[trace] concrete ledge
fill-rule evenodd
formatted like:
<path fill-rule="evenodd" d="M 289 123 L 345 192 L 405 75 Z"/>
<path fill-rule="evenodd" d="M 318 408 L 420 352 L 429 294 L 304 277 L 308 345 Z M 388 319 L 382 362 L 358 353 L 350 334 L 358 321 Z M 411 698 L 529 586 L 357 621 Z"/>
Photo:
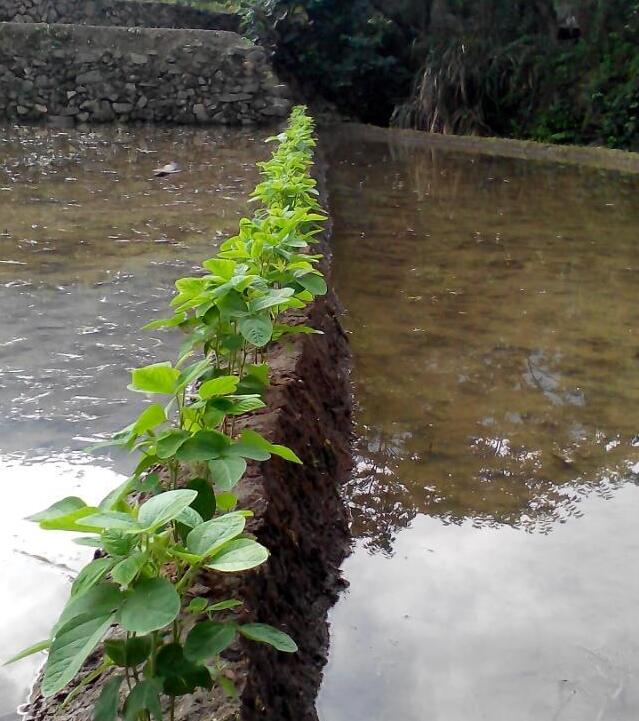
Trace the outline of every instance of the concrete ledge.
<path fill-rule="evenodd" d="M 357 137 L 374 140 L 387 140 L 391 146 L 395 139 L 400 140 L 404 148 L 411 145 L 423 148 L 430 147 L 453 151 L 476 153 L 533 160 L 580 165 L 596 168 L 634 173 L 639 173 L 639 153 L 594 146 L 576 146 L 549 144 L 532 141 L 490 137 L 447 135 L 420 131 L 351 124 L 341 126 L 340 133 L 349 133 L 349 127 L 357 128 Z"/>
<path fill-rule="evenodd" d="M 163 29 L 8 23 L 0 25 L 0 119 L 22 122 L 48 121 L 63 126 L 83 122 L 127 122 L 138 121 L 185 124 L 241 124 L 264 123 L 286 116 L 291 106 L 289 88 L 278 81 L 263 48 L 232 32 L 185 29 Z"/>

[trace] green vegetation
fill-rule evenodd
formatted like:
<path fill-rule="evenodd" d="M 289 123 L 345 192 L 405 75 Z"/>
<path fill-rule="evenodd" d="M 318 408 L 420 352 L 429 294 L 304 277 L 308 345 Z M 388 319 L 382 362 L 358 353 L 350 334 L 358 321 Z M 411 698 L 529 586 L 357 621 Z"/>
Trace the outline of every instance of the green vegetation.
<path fill-rule="evenodd" d="M 158 363 L 133 370 L 130 389 L 156 398 L 131 424 L 102 445 L 118 446 L 139 455 L 134 474 L 93 508 L 77 497 L 66 498 L 30 518 L 44 529 L 85 533 L 77 542 L 96 549 L 96 558 L 81 571 L 72 586 L 71 596 L 49 638 L 18 655 L 14 660 L 48 648 L 48 658 L 41 685 L 44 696 L 56 695 L 75 679 L 72 695 L 107 673 L 94 713 L 95 721 L 145 721 L 173 717 L 176 698 L 217 684 L 230 694 L 235 692 L 220 655 L 238 636 L 270 645 L 282 652 L 296 652 L 296 643 L 285 633 L 262 623 L 240 624 L 233 610 L 242 605 L 236 598 L 186 598 L 200 572 L 227 574 L 250 570 L 267 561 L 270 552 L 245 529 L 250 510 L 238 510 L 234 489 L 246 470 L 248 460 L 265 461 L 275 455 L 294 463 L 302 462 L 291 449 L 272 443 L 246 425 L 247 414 L 263 407 L 270 374 L 264 357 L 269 343 L 288 334 L 315 332 L 310 327 L 293 324 L 285 311 L 302 309 L 327 288 L 318 266 L 321 256 L 308 252 L 324 220 L 311 171 L 314 141 L 312 122 L 300 106 L 294 110 L 288 128 L 273 140 L 279 145 L 269 161 L 260 164 L 263 178 L 251 197 L 258 207 L 253 217 L 241 220 L 239 234 L 225 241 L 216 256 L 203 262 L 203 274 L 178 279 L 170 317 L 147 324 L 149 329 L 180 328 L 186 336 L 177 361 Z M 77 679 L 88 657 L 113 627 L 104 645 L 100 664 Z M 185 620 L 192 613 L 197 622 Z"/>
<path fill-rule="evenodd" d="M 319 95 L 335 103 L 340 110 L 353 116 L 371 122 L 383 123 L 387 121 L 396 100 L 404 96 L 409 90 L 411 74 L 410 68 L 402 62 L 403 53 L 398 52 L 403 40 L 387 17 L 376 11 L 367 0 L 242 0 L 241 10 L 243 14 L 247 31 L 253 39 L 272 49 L 277 67 L 285 77 L 293 77 L 307 95 Z"/>
<path fill-rule="evenodd" d="M 639 147 L 637 70 L 639 66 L 639 4 L 632 0 L 384 0 L 240 0 L 248 34 L 272 49 L 280 73 L 297 80 L 307 96 L 319 95 L 333 102 L 341 112 L 368 122 L 406 126 L 443 132 L 481 134 L 629 148 Z"/>
<path fill-rule="evenodd" d="M 637 4 L 633 2 L 584 3 L 579 37 L 561 41 L 562 31 L 551 3 L 510 3 L 508 8 L 499 0 L 487 0 L 483 3 L 467 4 L 463 23 L 453 23 L 434 38 L 428 49 L 409 101 L 396 109 L 393 119 L 397 124 L 443 132 L 486 134 L 583 144 L 605 144 L 611 147 L 634 148 L 639 146 L 637 115 L 639 92 L 636 83 L 636 71 L 639 66 L 639 29 Z"/>

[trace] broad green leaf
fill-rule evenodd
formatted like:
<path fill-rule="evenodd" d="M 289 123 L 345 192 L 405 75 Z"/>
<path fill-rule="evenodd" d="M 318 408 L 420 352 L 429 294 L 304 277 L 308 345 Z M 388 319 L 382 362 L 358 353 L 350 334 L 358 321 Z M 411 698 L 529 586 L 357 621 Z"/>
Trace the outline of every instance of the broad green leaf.
<path fill-rule="evenodd" d="M 268 344 L 271 339 L 273 331 L 273 325 L 271 319 L 267 316 L 253 316 L 245 318 L 240 321 L 239 326 L 240 332 L 247 341 L 258 348 L 263 347 Z"/>
<path fill-rule="evenodd" d="M 204 522 L 204 520 L 200 514 L 193 508 L 189 506 L 183 510 L 177 518 L 176 521 L 189 529 L 194 528 Z"/>
<path fill-rule="evenodd" d="M 106 530 L 117 530 L 127 534 L 131 533 L 136 534 L 145 531 L 144 526 L 136 521 L 131 515 L 123 512 L 108 511 L 99 514 L 99 512 L 87 517 L 83 521 L 83 525 L 89 530 L 94 529 L 96 532 Z"/>
<path fill-rule="evenodd" d="M 130 554 L 137 542 L 137 539 L 130 535 L 127 535 L 117 530 L 108 530 L 101 533 L 101 542 L 104 549 L 109 555 L 116 557 L 125 557 Z"/>
<path fill-rule="evenodd" d="M 243 457 L 224 457 L 209 462 L 209 467 L 213 481 L 217 489 L 221 491 L 230 491 L 244 475 L 247 465 Z"/>
<path fill-rule="evenodd" d="M 238 501 L 238 497 L 233 494 L 229 492 L 224 492 L 216 495 L 216 501 L 218 509 L 222 512 L 226 512 L 231 511 L 237 506 Z"/>
<path fill-rule="evenodd" d="M 232 409 L 234 404 L 233 400 L 231 396 L 220 396 L 209 399 L 206 403 L 206 410 L 214 409 L 220 412 L 225 415 Z"/>
<path fill-rule="evenodd" d="M 272 454 L 282 457 L 284 459 L 297 464 L 302 464 L 301 460 L 291 449 L 286 446 L 281 445 L 277 444 L 270 444 L 269 449 Z"/>
<path fill-rule="evenodd" d="M 174 394 L 180 375 L 179 369 L 173 368 L 170 362 L 163 362 L 132 370 L 132 381 L 128 389 L 138 392 L 164 394 Z"/>
<path fill-rule="evenodd" d="M 271 443 L 260 434 L 255 431 L 248 429 L 244 429 L 241 434 L 239 441 L 231 447 L 230 453 L 258 460 L 268 460 L 272 454 L 280 456 L 286 460 L 300 464 L 302 463 L 296 454 L 290 449 L 285 446 Z"/>
<path fill-rule="evenodd" d="M 269 291 L 268 293 L 261 297 L 251 301 L 249 305 L 249 309 L 251 313 L 257 313 L 261 311 L 278 305 L 285 304 L 294 293 L 293 288 L 283 288 Z"/>
<path fill-rule="evenodd" d="M 210 482 L 203 478 L 196 478 L 191 480 L 186 484 L 186 488 L 197 491 L 197 498 L 190 504 L 193 509 L 199 513 L 203 521 L 211 520 L 216 510 L 216 497 Z"/>
<path fill-rule="evenodd" d="M 237 572 L 251 569 L 264 563 L 269 558 L 269 553 L 267 549 L 257 542 L 250 539 L 235 539 L 224 545 L 209 561 L 206 565 L 209 569 L 225 572 Z"/>
<path fill-rule="evenodd" d="M 217 258 L 212 258 L 203 262 L 202 265 L 205 269 L 209 270 L 212 274 L 221 278 L 226 281 L 230 280 L 233 276 L 235 269 L 237 265 L 234 261 Z"/>
<path fill-rule="evenodd" d="M 92 613 L 96 616 L 108 616 L 120 606 L 122 599 L 122 595 L 116 585 L 102 581 L 81 595 L 71 597 L 67 603 L 53 629 L 53 635 L 62 627 L 77 617 Z"/>
<path fill-rule="evenodd" d="M 166 694 L 176 696 L 191 694 L 198 688 L 210 689 L 212 685 L 210 673 L 205 665 L 197 664 L 185 657 L 183 647 L 178 643 L 172 643 L 161 648 L 156 659 L 155 673 L 163 679 L 163 689 Z"/>
<path fill-rule="evenodd" d="M 164 408 L 159 404 L 155 403 L 147 406 L 137 419 L 133 425 L 133 430 L 136 434 L 140 435 L 159 426 L 167 420 L 166 414 Z"/>
<path fill-rule="evenodd" d="M 240 434 L 239 441 L 233 444 L 229 450 L 229 455 L 239 456 L 259 461 L 264 461 L 271 458 L 270 443 L 259 434 L 257 432 L 246 429 Z"/>
<path fill-rule="evenodd" d="M 24 649 L 2 664 L 4 666 L 9 665 L 35 654 L 48 649 L 52 642 L 48 639 L 34 644 Z"/>
<path fill-rule="evenodd" d="M 196 597 L 191 600 L 187 608 L 190 613 L 196 614 L 203 613 L 207 608 L 209 604 L 207 599 L 203 597 Z"/>
<path fill-rule="evenodd" d="M 98 583 L 111 569 L 115 563 L 114 559 L 107 557 L 99 558 L 92 561 L 81 570 L 72 584 L 71 592 L 71 596 L 78 596 L 86 592 Z"/>
<path fill-rule="evenodd" d="M 241 625 L 239 628 L 240 633 L 248 639 L 270 645 L 281 652 L 292 653 L 296 652 L 298 649 L 297 645 L 289 635 L 267 624 L 255 623 Z"/>
<path fill-rule="evenodd" d="M 216 428 L 224 421 L 225 413 L 208 404 L 204 414 L 204 427 L 211 428 Z"/>
<path fill-rule="evenodd" d="M 327 294 L 327 284 L 321 274 L 310 273 L 297 278 L 296 281 L 315 296 L 321 296 Z"/>
<path fill-rule="evenodd" d="M 174 456 L 179 449 L 187 440 L 191 438 L 191 434 L 185 431 L 177 430 L 171 430 L 159 436 L 156 443 L 156 456 L 161 459 L 166 459 Z"/>
<path fill-rule="evenodd" d="M 239 377 L 226 375 L 228 376 L 222 376 L 203 382 L 199 389 L 199 394 L 202 399 L 208 399 L 217 396 L 221 396 L 234 393 L 240 381 Z"/>
<path fill-rule="evenodd" d="M 27 517 L 26 520 L 37 522 L 47 521 L 66 516 L 76 511 L 87 508 L 87 504 L 81 499 L 77 497 L 66 497 L 46 509 L 42 511 Z"/>
<path fill-rule="evenodd" d="M 240 439 L 241 441 L 253 444 L 255 447 L 259 447 L 269 452 L 272 444 L 263 436 L 257 432 L 250 429 L 244 429 L 241 434 Z"/>
<path fill-rule="evenodd" d="M 171 623 L 178 615 L 180 608 L 180 598 L 175 588 L 167 579 L 159 577 L 141 580 L 126 593 L 120 609 L 119 617 L 122 625 L 129 632 L 140 634 L 146 634 L 164 627 Z"/>
<path fill-rule="evenodd" d="M 124 675 L 116 675 L 105 682 L 100 695 L 95 704 L 93 714 L 93 721 L 116 721 L 118 716 L 119 706 L 119 694 L 120 688 L 124 679 Z"/>
<path fill-rule="evenodd" d="M 244 344 L 244 340 L 241 335 L 237 335 L 233 333 L 225 334 L 220 336 L 220 341 L 221 351 L 227 351 L 229 352 L 238 351 L 242 348 Z"/>
<path fill-rule="evenodd" d="M 232 407 L 226 412 L 230 415 L 242 415 L 265 407 L 266 405 L 262 399 L 257 395 L 250 395 L 237 398 L 233 403 Z"/>
<path fill-rule="evenodd" d="M 150 655 L 152 648 L 152 639 L 148 636 L 134 636 L 127 639 L 107 639 L 104 643 L 105 652 L 110 659 L 117 665 L 121 667 L 135 667 L 143 663 Z"/>
<path fill-rule="evenodd" d="M 219 458 L 230 445 L 230 440 L 225 434 L 211 430 L 199 431 L 181 445 L 175 456 L 180 460 L 185 461 L 202 461 Z"/>
<path fill-rule="evenodd" d="M 174 519 L 197 498 L 197 491 L 185 489 L 164 492 L 151 498 L 140 506 L 138 514 L 138 522 L 147 531 L 152 531 L 157 529 Z"/>
<path fill-rule="evenodd" d="M 267 364 L 257 364 L 248 366 L 236 390 L 238 394 L 263 394 L 269 384 L 269 369 Z"/>
<path fill-rule="evenodd" d="M 212 555 L 227 542 L 240 535 L 244 531 L 246 520 L 244 516 L 238 513 L 229 513 L 206 522 L 193 529 L 187 537 L 187 548 L 189 552 L 201 557 L 207 557 Z"/>
<path fill-rule="evenodd" d="M 96 615 L 93 611 L 73 618 L 59 629 L 51 645 L 41 687 L 44 698 L 49 697 L 57 693 L 65 687 L 76 675 L 89 655 L 102 639 L 107 630 L 115 621 L 115 614 L 104 615 Z"/>
<path fill-rule="evenodd" d="M 147 561 L 147 557 L 146 553 L 138 552 L 122 560 L 112 569 L 111 574 L 112 579 L 121 586 L 129 586 L 133 581 L 145 565 Z"/>
<path fill-rule="evenodd" d="M 99 509 L 87 506 L 76 510 L 64 516 L 59 516 L 55 518 L 41 521 L 39 526 L 45 530 L 54 530 L 75 532 L 88 533 L 95 532 L 92 527 L 84 523 L 84 519 L 96 513 Z"/>
<path fill-rule="evenodd" d="M 295 294 L 295 297 L 291 299 L 290 303 L 291 307 L 304 307 L 313 301 L 314 297 L 310 291 L 302 290 Z"/>
<path fill-rule="evenodd" d="M 204 288 L 206 283 L 204 279 L 200 277 L 183 277 L 176 280 L 175 285 L 180 294 L 188 296 L 194 296 L 200 293 Z"/>
<path fill-rule="evenodd" d="M 124 706 L 124 721 L 137 721 L 141 711 L 148 711 L 155 721 L 162 721 L 162 709 L 160 700 L 161 686 L 160 682 L 156 679 L 145 679 L 138 682 L 127 697 Z"/>
<path fill-rule="evenodd" d="M 214 658 L 231 645 L 237 634 L 237 626 L 233 624 L 228 624 L 209 621 L 204 621 L 195 625 L 186 638 L 184 652 L 187 658 L 194 662 L 202 663 Z"/>
<path fill-rule="evenodd" d="M 217 306 L 220 313 L 220 317 L 223 322 L 227 322 L 241 318 L 247 315 L 247 306 L 241 294 L 234 290 L 232 290 L 217 301 Z"/>

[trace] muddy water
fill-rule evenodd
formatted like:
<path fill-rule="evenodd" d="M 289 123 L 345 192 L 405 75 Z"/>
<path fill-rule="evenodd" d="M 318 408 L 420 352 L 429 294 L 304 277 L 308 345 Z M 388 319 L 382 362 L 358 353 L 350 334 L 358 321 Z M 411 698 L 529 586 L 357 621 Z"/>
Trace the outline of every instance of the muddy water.
<path fill-rule="evenodd" d="M 334 216 L 334 270 L 354 353 L 357 465 L 347 491 L 356 543 L 343 571 L 351 584 L 332 614 L 332 649 L 317 708 L 322 721 L 556 721 L 628 721 L 639 718 L 639 335 L 639 178 L 609 172 L 439 150 L 353 127 L 326 134 L 333 161 L 329 178 Z"/>
<path fill-rule="evenodd" d="M 218 239 L 232 231 L 256 180 L 255 161 L 266 156 L 262 135 L 240 131 L 112 130 L 77 132 L 5 127 L 0 129 L 0 464 L 3 503 L 0 509 L 2 661 L 21 648 L 45 637 L 67 594 L 69 579 L 86 558 L 86 553 L 63 534 L 47 534 L 20 519 L 65 495 L 81 495 L 94 502 L 120 481 L 131 465 L 126 457 L 90 456 L 83 450 L 93 441 L 128 424 L 144 400 L 126 390 L 129 368 L 170 357 L 180 340 L 139 330 L 146 321 L 165 315 L 173 281 L 212 253 Z M 23 700 L 39 659 L 0 669 L 0 720 L 13 719 L 16 706 Z M 180 164 L 183 172 L 164 179 L 154 179 L 152 169 L 174 160 Z"/>

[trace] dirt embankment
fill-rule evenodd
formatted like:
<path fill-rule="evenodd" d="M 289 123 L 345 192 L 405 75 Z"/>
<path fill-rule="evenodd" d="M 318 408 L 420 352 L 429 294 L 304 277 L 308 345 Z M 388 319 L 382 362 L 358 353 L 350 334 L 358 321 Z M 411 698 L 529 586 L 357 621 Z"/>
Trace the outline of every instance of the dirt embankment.
<path fill-rule="evenodd" d="M 278 626 L 292 635 L 300 647 L 297 654 L 281 654 L 263 645 L 241 641 L 224 653 L 239 692 L 239 700 L 229 700 L 218 690 L 180 700 L 175 721 L 316 721 L 315 702 L 328 649 L 327 614 L 343 584 L 338 570 L 349 548 L 347 513 L 340 496 L 340 486 L 350 472 L 351 408 L 348 344 L 339 320 L 339 305 L 331 290 L 327 296 L 318 300 L 294 321 L 305 322 L 322 331 L 322 335 L 298 335 L 294 341 L 276 346 L 270 353 L 271 383 L 267 408 L 251 419 L 250 425 L 273 441 L 291 446 L 304 461 L 303 467 L 276 458 L 261 464 L 254 463 L 239 486 L 240 504 L 256 512 L 250 529 L 271 551 L 269 562 L 256 571 L 231 578 L 203 575 L 193 593 L 219 599 L 233 595 L 246 601 L 240 620 L 256 620 Z M 25 721 L 80 721 L 91 721 L 93 705 L 100 691 L 99 684 L 90 684 L 64 709 L 59 708 L 66 694 L 44 700 L 35 688 Z M 330 284 L 330 251 L 327 231 L 317 252 L 325 253 L 325 268 Z M 100 655 L 94 653 L 85 670 L 94 669 Z"/>

